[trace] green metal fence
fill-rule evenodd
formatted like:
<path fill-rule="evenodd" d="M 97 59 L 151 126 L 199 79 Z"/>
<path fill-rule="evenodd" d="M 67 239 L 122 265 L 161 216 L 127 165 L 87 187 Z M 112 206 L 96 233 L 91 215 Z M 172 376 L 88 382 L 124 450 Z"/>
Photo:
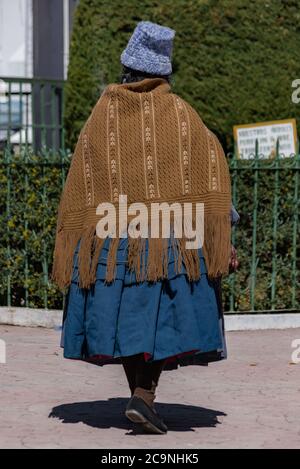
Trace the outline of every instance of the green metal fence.
<path fill-rule="evenodd" d="M 63 112 L 63 84 L 45 80 L 34 81 L 30 80 L 20 81 L 11 79 L 7 81 L 6 103 L 7 128 L 2 112 L 0 116 L 1 129 L 7 137 L 3 142 L 3 148 L 0 152 L 0 208 L 2 216 L 0 227 L 0 305 L 58 308 L 62 307 L 62 295 L 49 280 L 55 231 L 57 206 L 70 162 L 70 154 L 64 149 Z M 226 312 L 296 311 L 300 309 L 299 250 L 299 187 L 300 153 L 284 159 L 277 150 L 275 158 L 265 159 L 256 145 L 256 151 L 250 160 L 239 160 L 235 155 L 228 155 L 232 179 L 232 200 L 241 216 L 241 221 L 233 230 L 233 242 L 238 250 L 240 269 L 224 281 L 224 299 Z M 18 104 L 9 104 L 9 91 L 16 93 L 11 95 L 23 110 L 17 114 Z M 22 137 L 12 138 L 16 133 L 23 131 Z M 45 109 L 52 110 L 46 118 Z"/>
<path fill-rule="evenodd" d="M 18 149 L 29 145 L 36 151 L 46 147 L 50 148 L 53 150 L 64 148 L 64 140 L 63 117 L 64 96 L 63 81 L 35 78 L 31 79 L 8 77 L 0 78 L 0 149 L 9 146 Z"/>
<path fill-rule="evenodd" d="M 9 305 L 53 308 L 61 306 L 62 296 L 49 281 L 49 272 L 51 267 L 56 213 L 59 196 L 62 190 L 71 157 L 65 149 L 63 121 L 64 93 L 64 82 L 46 79 L 28 79 L 9 77 L 2 77 L 0 81 L 0 210 L 2 217 L 0 228 L 0 305 Z"/>
<path fill-rule="evenodd" d="M 299 268 L 300 249 L 299 236 L 299 182 L 300 160 L 299 152 L 286 158 L 280 154 L 277 147 L 275 157 L 270 159 L 259 153 L 258 145 L 256 142 L 256 150 L 249 160 L 245 161 L 232 156 L 229 163 L 232 177 L 232 200 L 241 213 L 242 223 L 233 230 L 232 241 L 236 244 L 240 254 L 241 264 L 240 272 L 230 277 L 228 281 L 228 295 L 227 310 L 232 311 L 238 310 L 257 311 L 300 311 Z M 243 300 L 239 301 L 238 297 L 244 294 Z"/>

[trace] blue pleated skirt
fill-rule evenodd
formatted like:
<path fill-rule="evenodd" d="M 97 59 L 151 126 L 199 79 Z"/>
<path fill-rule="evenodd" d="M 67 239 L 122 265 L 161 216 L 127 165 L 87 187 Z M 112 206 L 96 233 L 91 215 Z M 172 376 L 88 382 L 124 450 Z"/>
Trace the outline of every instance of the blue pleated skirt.
<path fill-rule="evenodd" d="M 83 360 L 99 365 L 121 363 L 121 357 L 144 353 L 145 359 L 150 361 L 165 359 L 164 369 L 169 370 L 188 365 L 206 365 L 210 362 L 221 360 L 227 357 L 223 315 L 221 301 L 221 279 L 208 280 L 204 257 L 199 248 L 201 279 L 190 283 L 183 264 L 180 273 L 175 272 L 175 260 L 170 242 L 169 251 L 168 278 L 157 282 L 137 282 L 134 273 L 128 269 L 126 258 L 127 238 L 120 241 L 117 253 L 116 276 L 112 283 L 105 283 L 106 264 L 110 239 L 105 240 L 97 266 L 96 281 L 91 289 L 81 289 L 78 285 L 78 244 L 74 257 L 72 281 L 67 294 L 64 311 L 61 341 L 65 358 Z"/>

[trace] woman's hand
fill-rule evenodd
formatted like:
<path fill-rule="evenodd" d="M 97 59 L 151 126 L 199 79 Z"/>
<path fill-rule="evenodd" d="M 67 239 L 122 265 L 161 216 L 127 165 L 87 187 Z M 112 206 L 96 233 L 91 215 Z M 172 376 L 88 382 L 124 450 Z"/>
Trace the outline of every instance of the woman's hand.
<path fill-rule="evenodd" d="M 237 258 L 237 252 L 234 246 L 232 244 L 231 246 L 231 256 L 229 262 L 229 273 L 235 272 L 238 268 L 239 266 L 239 262 Z"/>

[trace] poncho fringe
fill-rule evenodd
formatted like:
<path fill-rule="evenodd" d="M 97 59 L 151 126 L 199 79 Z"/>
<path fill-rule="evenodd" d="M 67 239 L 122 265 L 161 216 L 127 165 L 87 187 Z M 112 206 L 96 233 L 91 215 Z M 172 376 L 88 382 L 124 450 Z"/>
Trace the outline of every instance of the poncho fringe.
<path fill-rule="evenodd" d="M 104 240 L 97 236 L 95 223 L 81 230 L 75 231 L 62 231 L 57 234 L 52 273 L 52 279 L 62 289 L 66 288 L 70 283 L 72 275 L 74 253 L 78 242 L 80 241 L 78 252 L 79 287 L 88 289 L 96 280 L 96 270 Z M 128 237 L 127 260 L 130 270 L 135 273 L 137 282 L 148 280 L 154 282 L 168 277 L 168 263 L 169 259 L 168 238 L 132 238 Z M 230 237 L 224 237 L 230 223 L 228 215 L 206 215 L 205 220 L 205 238 L 209 241 L 204 243 L 202 249 L 206 264 L 208 275 L 213 278 L 221 274 L 228 273 L 230 246 Z M 175 272 L 179 273 L 184 262 L 189 281 L 197 281 L 200 277 L 198 249 L 185 249 L 186 238 L 172 238 L 172 248 L 175 260 Z M 120 237 L 110 239 L 107 261 L 106 274 L 106 280 L 109 284 L 115 279 L 116 257 Z M 146 260 L 145 251 L 146 241 L 148 245 L 148 255 Z"/>

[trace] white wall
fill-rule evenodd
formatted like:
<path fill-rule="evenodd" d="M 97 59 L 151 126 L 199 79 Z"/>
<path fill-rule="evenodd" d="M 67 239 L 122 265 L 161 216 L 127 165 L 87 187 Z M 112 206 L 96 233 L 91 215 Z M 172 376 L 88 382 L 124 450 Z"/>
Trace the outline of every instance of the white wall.
<path fill-rule="evenodd" d="M 31 0 L 0 0 L 0 76 L 7 76 L 32 77 L 32 9 Z"/>

